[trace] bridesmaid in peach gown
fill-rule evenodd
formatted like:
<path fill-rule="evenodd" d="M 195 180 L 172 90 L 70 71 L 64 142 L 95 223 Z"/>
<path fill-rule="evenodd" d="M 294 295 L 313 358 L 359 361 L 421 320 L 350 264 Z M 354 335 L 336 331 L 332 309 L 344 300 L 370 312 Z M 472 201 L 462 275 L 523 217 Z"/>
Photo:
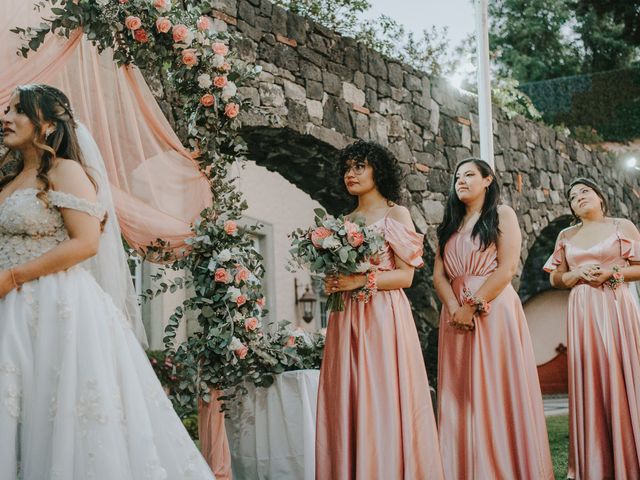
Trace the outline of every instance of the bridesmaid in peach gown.
<path fill-rule="evenodd" d="M 551 284 L 557 288 L 571 288 L 567 320 L 569 368 L 569 430 L 570 442 L 568 478 L 584 480 L 615 479 L 640 479 L 640 313 L 626 281 L 640 280 L 640 234 L 631 221 L 606 217 L 606 200 L 597 184 L 588 179 L 578 178 L 571 183 L 568 195 L 571 210 L 580 223 L 562 231 L 558 237 L 555 250 L 544 267 L 551 275 Z"/>
<path fill-rule="evenodd" d="M 316 448 L 316 479 L 324 480 L 441 480 L 443 476 L 436 426 L 424 362 L 410 306 L 403 289 L 411 285 L 414 269 L 422 266 L 423 236 L 415 232 L 408 210 L 393 203 L 399 192 L 399 173 L 395 159 L 386 149 L 372 142 L 357 142 L 340 152 L 339 164 L 347 192 L 357 198 L 359 204 L 351 216 L 360 216 L 381 229 L 387 241 L 376 274 L 378 292 L 365 304 L 352 299 L 349 292 L 366 284 L 366 275 L 340 276 L 326 279 L 325 288 L 328 293 L 345 291 L 345 311 L 331 313 L 328 326 L 318 394 Z"/>
<path fill-rule="evenodd" d="M 520 230 L 515 212 L 508 206 L 499 204 L 499 188 L 491 167 L 482 160 L 471 158 L 457 164 L 442 224 L 438 228 L 439 247 L 434 268 L 434 285 L 443 305 L 441 315 L 439 345 L 438 408 L 439 430 L 445 476 L 447 480 L 491 480 L 495 479 L 550 480 L 554 478 L 549 448 L 541 394 L 530 336 L 520 300 L 511 283 L 519 262 L 521 241 Z"/>

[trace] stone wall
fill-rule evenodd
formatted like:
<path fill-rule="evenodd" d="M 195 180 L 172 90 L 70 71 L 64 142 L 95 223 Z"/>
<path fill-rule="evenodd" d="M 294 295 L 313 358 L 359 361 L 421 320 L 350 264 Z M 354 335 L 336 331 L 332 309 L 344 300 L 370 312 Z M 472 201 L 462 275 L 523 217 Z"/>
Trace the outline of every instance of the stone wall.
<path fill-rule="evenodd" d="M 243 118 L 246 135 L 254 161 L 282 174 L 330 210 L 336 212 L 348 207 L 345 199 L 336 194 L 336 178 L 331 166 L 332 153 L 355 139 L 370 139 L 387 146 L 399 159 L 406 175 L 404 183 L 406 201 L 417 227 L 427 237 L 425 259 L 432 260 L 435 243 L 435 227 L 442 218 L 453 166 L 462 158 L 479 155 L 479 138 L 476 100 L 474 96 L 458 91 L 439 78 L 430 78 L 410 67 L 386 58 L 356 42 L 273 5 L 267 0 L 217 0 L 212 12 L 218 27 L 235 29 L 244 36 L 236 46 L 244 59 L 262 66 L 263 70 L 255 84 L 241 91 L 260 108 Z M 569 212 L 564 196 L 569 180 L 578 175 L 589 176 L 600 182 L 611 201 L 613 213 L 640 223 L 640 186 L 637 175 L 623 171 L 616 160 L 572 140 L 548 127 L 517 116 L 513 118 L 496 108 L 493 117 L 496 171 L 503 188 L 503 201 L 518 211 L 523 237 L 521 273 L 529 252 L 543 229 Z M 412 296 L 415 312 L 435 325 L 437 317 L 436 306 L 427 271 L 420 275 Z"/>

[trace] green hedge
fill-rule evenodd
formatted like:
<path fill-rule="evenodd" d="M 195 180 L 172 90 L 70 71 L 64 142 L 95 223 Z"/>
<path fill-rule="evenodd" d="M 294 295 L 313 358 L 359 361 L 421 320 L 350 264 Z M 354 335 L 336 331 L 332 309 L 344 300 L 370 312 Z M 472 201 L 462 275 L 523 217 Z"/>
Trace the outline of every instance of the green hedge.
<path fill-rule="evenodd" d="M 521 85 L 520 89 L 530 97 L 537 109 L 541 111 L 546 122 L 557 125 L 563 124 L 572 129 L 578 126 L 587 126 L 595 128 L 605 141 L 627 141 L 640 138 L 640 68 L 631 68 L 587 75 L 567 77 Z"/>

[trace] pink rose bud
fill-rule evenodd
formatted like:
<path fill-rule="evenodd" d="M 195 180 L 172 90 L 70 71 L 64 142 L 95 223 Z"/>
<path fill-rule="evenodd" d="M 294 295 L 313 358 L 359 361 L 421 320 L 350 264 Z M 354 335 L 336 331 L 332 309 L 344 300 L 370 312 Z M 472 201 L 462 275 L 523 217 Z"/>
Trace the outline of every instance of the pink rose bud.
<path fill-rule="evenodd" d="M 246 296 L 245 296 L 241 294 L 236 299 L 236 303 L 239 307 L 245 304 L 247 300 Z"/>
<path fill-rule="evenodd" d="M 141 20 L 139 17 L 135 16 L 128 16 L 125 20 L 125 25 L 127 29 L 134 31 L 140 28 L 142 24 Z"/>
<path fill-rule="evenodd" d="M 174 42 L 179 43 L 184 41 L 189 35 L 189 31 L 187 26 L 182 24 L 178 24 L 173 27 L 172 32 Z"/>
<path fill-rule="evenodd" d="M 224 56 L 228 54 L 229 50 L 229 48 L 224 44 L 220 42 L 214 42 L 212 45 L 212 49 L 215 54 Z"/>
<path fill-rule="evenodd" d="M 219 69 L 225 72 L 227 72 L 231 70 L 231 66 L 228 62 L 224 62 Z"/>
<path fill-rule="evenodd" d="M 243 345 L 234 351 L 234 352 L 240 359 L 244 359 L 247 356 L 248 352 L 248 348 L 247 346 L 243 344 Z"/>
<path fill-rule="evenodd" d="M 144 29 L 140 28 L 140 29 L 134 31 L 134 38 L 137 42 L 142 43 L 147 43 L 149 39 L 147 33 Z"/>
<path fill-rule="evenodd" d="M 121 4 L 125 4 L 128 3 L 128 0 L 119 0 L 120 5 Z"/>
<path fill-rule="evenodd" d="M 206 94 L 201 97 L 200 102 L 203 106 L 208 107 L 212 107 L 215 103 L 215 97 L 211 94 Z"/>
<path fill-rule="evenodd" d="M 289 336 L 288 341 L 287 339 L 286 347 L 292 348 L 295 347 L 295 340 L 296 340 L 294 336 Z"/>
<path fill-rule="evenodd" d="M 171 0 L 154 0 L 154 7 L 160 11 L 169 11 L 171 8 Z"/>
<path fill-rule="evenodd" d="M 238 104 L 234 103 L 230 103 L 225 106 L 224 114 L 229 118 L 234 118 L 238 115 L 240 108 Z"/>
<path fill-rule="evenodd" d="M 363 233 L 359 232 L 353 232 L 355 233 L 348 234 L 347 238 L 348 242 L 352 247 L 356 248 L 362 244 L 364 240 L 364 236 Z"/>
<path fill-rule="evenodd" d="M 158 32 L 163 33 L 167 33 L 171 30 L 172 24 L 168 17 L 159 17 L 156 21 L 156 28 Z"/>
<path fill-rule="evenodd" d="M 264 308 L 265 304 L 266 306 L 266 301 L 265 297 L 260 297 L 260 298 L 256 300 L 256 304 L 261 308 Z"/>
<path fill-rule="evenodd" d="M 225 76 L 218 76 L 214 77 L 213 82 L 214 86 L 218 88 L 222 88 L 226 86 L 228 82 L 227 77 Z"/>
<path fill-rule="evenodd" d="M 186 49 L 182 51 L 182 62 L 189 68 L 193 67 L 193 66 L 197 65 L 198 61 L 198 58 L 195 49 Z"/>
<path fill-rule="evenodd" d="M 214 280 L 219 283 L 228 283 L 230 276 L 226 269 L 222 268 L 217 268 L 215 271 L 214 276 Z"/>
<path fill-rule="evenodd" d="M 250 331 L 255 331 L 259 324 L 258 320 L 254 317 L 251 317 L 246 319 L 244 324 L 245 330 Z"/>
<path fill-rule="evenodd" d="M 231 220 L 227 220 L 224 224 L 224 231 L 229 235 L 234 235 L 237 231 L 237 225 L 235 221 Z"/>
<path fill-rule="evenodd" d="M 202 32 L 202 31 L 206 31 L 210 29 L 211 27 L 211 22 L 210 18 L 205 16 L 200 16 L 196 23 L 196 25 L 197 29 Z"/>

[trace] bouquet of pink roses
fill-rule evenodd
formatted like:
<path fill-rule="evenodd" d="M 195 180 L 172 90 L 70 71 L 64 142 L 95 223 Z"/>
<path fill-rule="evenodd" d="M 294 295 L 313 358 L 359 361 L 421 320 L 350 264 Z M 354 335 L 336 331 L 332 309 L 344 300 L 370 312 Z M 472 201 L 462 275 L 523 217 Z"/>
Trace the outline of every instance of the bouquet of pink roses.
<path fill-rule="evenodd" d="M 327 215 L 323 209 L 315 209 L 315 226 L 305 229 L 298 229 L 291 233 L 292 247 L 290 251 L 292 258 L 290 264 L 294 267 L 306 267 L 313 273 L 328 275 L 365 273 L 374 270 L 377 263 L 377 256 L 384 245 L 384 238 L 381 232 L 375 228 L 366 226 L 363 219 L 348 220 L 341 216 L 337 218 Z M 344 311 L 344 300 L 341 291 L 329 295 L 327 302 L 327 309 L 334 311 Z M 365 301 L 369 298 L 363 292 L 354 292 L 354 298 Z"/>

